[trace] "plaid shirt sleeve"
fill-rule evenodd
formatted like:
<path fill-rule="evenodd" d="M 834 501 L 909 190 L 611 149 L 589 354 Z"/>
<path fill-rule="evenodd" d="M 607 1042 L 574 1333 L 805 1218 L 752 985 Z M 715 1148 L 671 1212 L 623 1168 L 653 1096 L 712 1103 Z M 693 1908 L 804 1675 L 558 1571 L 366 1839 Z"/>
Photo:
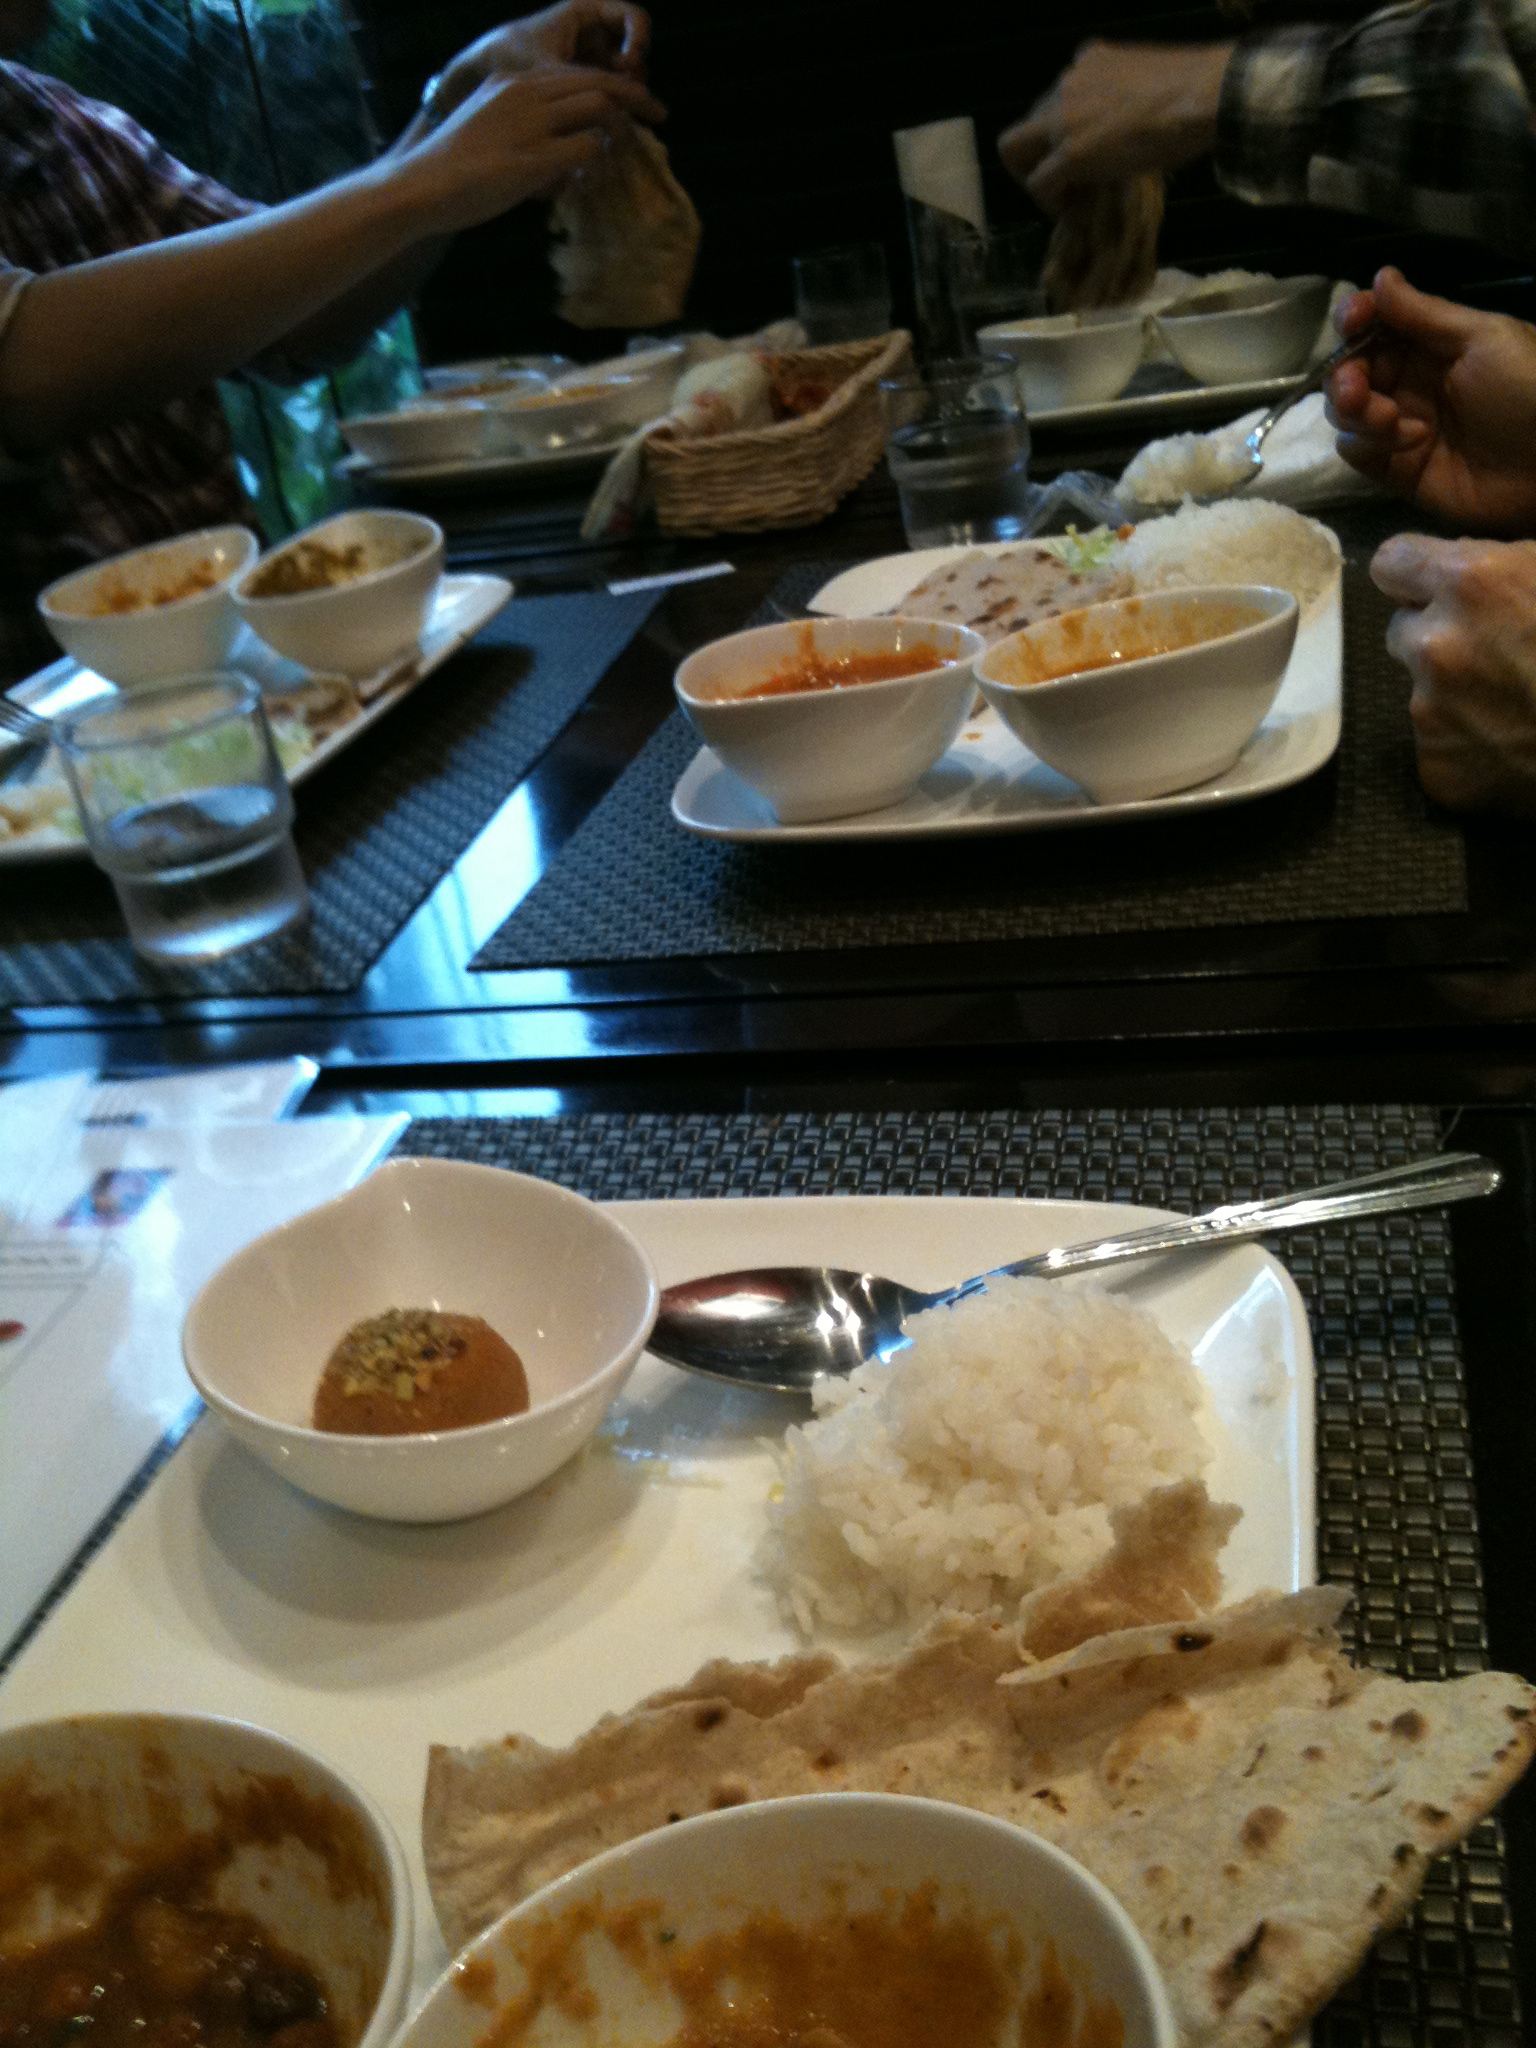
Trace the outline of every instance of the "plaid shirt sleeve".
<path fill-rule="evenodd" d="M 1224 80 L 1215 159 L 1217 178 L 1227 191 L 1253 204 L 1307 203 L 1352 211 L 1525 254 L 1536 246 L 1536 0 L 1401 0 L 1344 31 L 1312 26 L 1256 33 L 1238 41 Z"/>

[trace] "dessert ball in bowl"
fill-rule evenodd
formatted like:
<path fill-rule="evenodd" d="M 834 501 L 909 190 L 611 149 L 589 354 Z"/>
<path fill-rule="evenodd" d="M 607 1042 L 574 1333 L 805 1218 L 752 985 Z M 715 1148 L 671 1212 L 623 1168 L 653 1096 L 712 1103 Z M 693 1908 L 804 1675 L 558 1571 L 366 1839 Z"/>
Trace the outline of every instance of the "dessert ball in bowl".
<path fill-rule="evenodd" d="M 1018 738 L 1046 764 L 1080 784 L 1100 803 L 1136 801 L 1195 786 L 1230 768 L 1259 727 L 1278 693 L 1295 639 L 1299 609 L 1291 593 L 1265 586 L 1224 586 L 1137 595 L 1063 614 L 998 641 L 976 665 L 976 680 L 984 696 Z"/>
<path fill-rule="evenodd" d="M 982 356 L 1008 358 L 1016 364 L 1027 410 L 1032 414 L 1108 401 L 1120 397 L 1142 358 L 1146 319 L 1139 313 L 1073 313 L 990 324 L 978 330 L 977 345 Z"/>
<path fill-rule="evenodd" d="M 222 666 L 241 624 L 230 595 L 234 580 L 255 561 L 260 544 L 254 532 L 234 525 L 202 529 L 128 552 L 56 580 L 37 597 L 38 610 L 53 637 L 75 660 L 126 690 Z"/>
<path fill-rule="evenodd" d="M 443 573 L 444 537 L 436 522 L 419 514 L 392 510 L 356 510 L 327 519 L 269 552 L 235 583 L 231 596 L 239 614 L 274 650 L 311 669 L 361 678 L 406 655 L 418 645 Z"/>
<path fill-rule="evenodd" d="M 357 1188 L 256 1240 L 218 1270 L 194 1300 L 183 1327 L 183 1356 L 198 1390 L 233 1435 L 279 1474 L 318 1499 L 379 1519 L 413 1522 L 456 1520 L 505 1503 L 537 1485 L 585 1444 L 624 1384 L 649 1335 L 659 1300 L 649 1261 L 629 1233 L 602 1208 L 549 1183 L 488 1167 L 423 1159 L 388 1162 Z"/>
<path fill-rule="evenodd" d="M 904 796 L 955 742 L 974 698 L 972 665 L 986 643 L 968 627 L 896 617 L 794 623 L 751 629 L 709 644 L 686 659 L 675 675 L 675 692 L 688 719 L 725 765 L 758 792 L 782 823 L 806 822 L 881 808 Z"/>
<path fill-rule="evenodd" d="M 732 2048 L 772 2042 L 839 2043 L 845 2048 L 1043 2048 L 1174 2048 L 1177 2035 L 1166 1992 L 1144 1941 L 1110 1891 L 1064 1851 L 1005 1822 L 935 1799 L 829 1792 L 698 1813 L 594 1857 L 514 1907 L 461 1954 L 402 2033 L 398 2048 L 467 2048 L 506 2039 L 570 2048 L 656 2048 L 701 2041 Z M 434 1824 L 430 1783 L 424 1829 Z"/>
<path fill-rule="evenodd" d="M 177 1714 L 127 1713 L 79 1716 L 0 1731 L 0 1807 L 6 1850 L 6 1882 L 0 1889 L 0 2002 L 10 2041 L 58 2042 L 87 2036 L 107 2048 L 212 2040 L 224 2048 L 266 2048 L 286 2026 L 289 2048 L 385 2048 L 404 2010 L 412 1961 L 412 1894 L 405 1858 L 387 1820 L 365 1793 L 317 1756 L 278 1736 L 236 1721 Z"/>

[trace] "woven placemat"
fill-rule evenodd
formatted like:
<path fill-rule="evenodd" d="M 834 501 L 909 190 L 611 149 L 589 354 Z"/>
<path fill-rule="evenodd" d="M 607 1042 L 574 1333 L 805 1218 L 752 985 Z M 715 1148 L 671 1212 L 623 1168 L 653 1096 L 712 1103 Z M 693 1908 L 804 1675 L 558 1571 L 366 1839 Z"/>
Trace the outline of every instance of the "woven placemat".
<path fill-rule="evenodd" d="M 308 927 L 204 968 L 166 971 L 138 959 L 106 879 L 86 863 L 15 869 L 0 892 L 0 1004 L 39 1005 L 177 996 L 288 995 L 346 991 L 355 986 L 644 623 L 658 600 L 654 592 L 621 598 L 587 594 L 514 600 L 471 644 L 513 651 L 521 662 L 450 661 L 299 791 L 296 840 L 310 886 L 314 914 Z"/>
<path fill-rule="evenodd" d="M 584 1116 L 532 1121 L 420 1121 L 406 1131 L 400 1151 L 473 1160 L 550 1178 L 595 1199 L 865 1193 L 1117 1200 L 1188 1209 L 1369 1172 L 1439 1148 L 1439 1118 L 1428 1108 L 1319 1106 L 1249 1110 Z M 1305 1299 L 1316 1355 L 1319 1576 L 1356 1592 L 1344 1629 L 1356 1660 L 1415 1679 L 1446 1677 L 1486 1668 L 1487 1646 L 1469 1429 L 1447 1220 L 1435 1211 L 1286 1237 L 1283 1256 Z M 1521 2036 L 1501 1830 L 1489 1819 L 1453 1854 L 1433 1862 L 1414 1916 L 1378 1941 L 1365 1968 L 1314 2023 L 1314 2048 L 1514 2048 Z"/>
<path fill-rule="evenodd" d="M 1345 570 L 1345 729 L 1337 762 L 1291 791 L 1180 821 L 993 838 L 778 847 L 737 846 L 700 839 L 677 828 L 668 813 L 672 789 L 700 743 L 679 712 L 658 731 L 472 966 L 485 970 L 665 959 L 1067 937 L 1103 933 L 1285 924 L 1304 920 L 1452 914 L 1467 910 L 1465 852 L 1459 829 L 1427 806 L 1415 776 L 1405 679 L 1384 651 L 1384 630 L 1391 608 L 1358 565 Z M 765 611 L 793 611 L 832 565 L 787 576 Z"/>

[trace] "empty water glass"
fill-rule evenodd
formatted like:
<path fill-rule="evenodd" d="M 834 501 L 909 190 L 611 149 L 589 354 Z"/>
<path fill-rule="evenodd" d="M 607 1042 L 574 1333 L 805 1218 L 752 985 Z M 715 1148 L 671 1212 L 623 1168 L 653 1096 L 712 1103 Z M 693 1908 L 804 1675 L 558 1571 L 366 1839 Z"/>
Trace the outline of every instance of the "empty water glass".
<path fill-rule="evenodd" d="M 84 707 L 54 727 L 92 855 L 112 881 L 135 948 L 151 960 L 172 964 L 204 962 L 268 938 L 308 913 L 309 898 L 291 835 L 294 806 L 254 681 L 234 672 L 211 672 Z"/>
<path fill-rule="evenodd" d="M 1031 440 L 1016 370 L 1007 363 L 960 359 L 935 363 L 880 382 L 888 464 L 898 491 L 904 528 L 911 548 L 1020 538 L 1026 535 L 1033 494 L 1027 477 Z"/>
<path fill-rule="evenodd" d="M 870 338 L 890 331 L 892 313 L 891 294 L 884 247 L 873 241 L 827 249 L 793 259 L 796 310 L 812 346 Z"/>

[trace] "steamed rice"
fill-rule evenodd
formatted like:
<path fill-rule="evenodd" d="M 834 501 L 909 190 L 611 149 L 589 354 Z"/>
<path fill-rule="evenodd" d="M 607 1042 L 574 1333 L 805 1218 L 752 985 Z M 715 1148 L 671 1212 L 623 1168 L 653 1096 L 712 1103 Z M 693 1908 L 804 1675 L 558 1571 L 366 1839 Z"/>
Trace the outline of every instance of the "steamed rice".
<path fill-rule="evenodd" d="M 1148 1313 L 1094 1284 L 1003 1279 L 967 1302 L 915 1318 L 907 1350 L 817 1388 L 814 1420 L 787 1432 L 781 1497 L 772 1503 L 760 1566 L 789 1618 L 807 1635 L 819 1628 L 857 1631 L 951 1613 L 1007 1612 L 1034 1589 L 1093 1564 L 1110 1546 L 1109 1510 L 1204 1469 L 1210 1455 L 1196 1422 L 1202 1388 L 1189 1355 L 1174 1346 Z"/>
<path fill-rule="evenodd" d="M 1328 589 L 1337 573 L 1338 555 L 1327 530 L 1290 508 L 1262 500 L 1240 500 L 1208 506 L 1186 505 L 1174 513 L 1137 524 L 1113 564 L 1132 575 L 1137 591 L 1207 584 L 1263 584 L 1291 591 L 1304 609 Z"/>

